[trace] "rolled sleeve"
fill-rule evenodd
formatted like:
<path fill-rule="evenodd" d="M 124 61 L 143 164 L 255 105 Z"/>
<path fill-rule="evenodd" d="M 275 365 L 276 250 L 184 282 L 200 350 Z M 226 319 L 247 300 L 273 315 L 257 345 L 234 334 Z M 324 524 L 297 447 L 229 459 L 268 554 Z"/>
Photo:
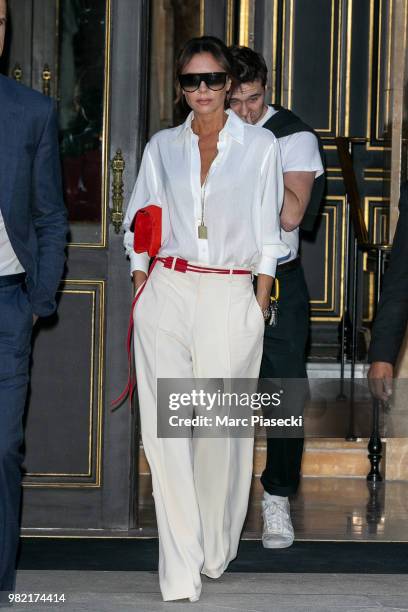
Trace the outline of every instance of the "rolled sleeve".
<path fill-rule="evenodd" d="M 279 147 L 276 139 L 270 148 L 262 166 L 261 172 L 264 175 L 261 208 L 262 253 L 254 273 L 257 274 L 266 274 L 271 276 L 275 276 L 277 264 L 277 260 L 286 258 L 290 252 L 289 246 L 283 242 L 281 237 L 280 214 L 283 205 L 284 191 L 283 175 Z"/>
<path fill-rule="evenodd" d="M 265 256 L 267 255 L 262 255 L 254 274 L 263 274 L 275 277 L 277 265 L 277 260 L 276 258 Z"/>
<path fill-rule="evenodd" d="M 133 276 L 133 272 L 137 270 L 145 272 L 146 274 L 148 273 L 150 258 L 147 253 L 136 253 L 133 251 L 130 255 L 129 260 L 130 258 L 130 272 Z"/>

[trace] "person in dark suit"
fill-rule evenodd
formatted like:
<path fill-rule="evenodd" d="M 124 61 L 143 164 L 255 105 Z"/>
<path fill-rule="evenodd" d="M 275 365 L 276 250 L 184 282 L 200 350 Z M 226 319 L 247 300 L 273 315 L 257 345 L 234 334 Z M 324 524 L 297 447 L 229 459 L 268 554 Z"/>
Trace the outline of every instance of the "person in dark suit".
<path fill-rule="evenodd" d="M 386 401 L 392 393 L 392 383 L 394 368 L 406 331 L 408 319 L 408 182 L 404 182 L 401 187 L 399 207 L 400 212 L 392 247 L 389 264 L 384 277 L 382 290 L 373 327 L 368 359 L 371 364 L 368 375 L 371 390 L 377 398 Z"/>
<path fill-rule="evenodd" d="M 23 416 L 29 373 L 29 362 L 32 328 L 38 318 L 52 314 L 56 307 L 55 296 L 64 266 L 67 223 L 61 186 L 56 117 L 53 102 L 44 96 L 0 75 L 0 385 L 0 597 L 15 588 L 15 565 L 19 535 L 19 514 L 21 491 L 21 475 L 23 431 Z M 6 1 L 0 0 L 0 55 L 3 49 L 6 20 Z"/>

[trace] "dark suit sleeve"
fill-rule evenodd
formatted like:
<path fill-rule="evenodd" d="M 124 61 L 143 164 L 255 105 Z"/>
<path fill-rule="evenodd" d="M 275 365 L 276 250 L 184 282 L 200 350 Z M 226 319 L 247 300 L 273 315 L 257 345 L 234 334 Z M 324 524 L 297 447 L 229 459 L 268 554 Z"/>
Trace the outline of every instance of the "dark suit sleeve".
<path fill-rule="evenodd" d="M 56 309 L 55 295 L 62 275 L 65 259 L 64 249 L 66 244 L 67 224 L 67 216 L 62 194 L 61 173 L 59 153 L 57 119 L 54 104 L 50 101 L 42 135 L 36 151 L 33 167 L 33 178 L 32 209 L 33 221 L 38 243 L 38 276 L 35 289 L 31 297 L 33 312 L 40 316 L 48 316 Z"/>
<path fill-rule="evenodd" d="M 380 300 L 372 332 L 372 338 L 369 351 L 369 362 L 380 361 L 395 364 L 406 331 L 408 320 L 408 183 L 404 183 L 401 188 L 400 211 L 388 268 L 385 274 Z"/>

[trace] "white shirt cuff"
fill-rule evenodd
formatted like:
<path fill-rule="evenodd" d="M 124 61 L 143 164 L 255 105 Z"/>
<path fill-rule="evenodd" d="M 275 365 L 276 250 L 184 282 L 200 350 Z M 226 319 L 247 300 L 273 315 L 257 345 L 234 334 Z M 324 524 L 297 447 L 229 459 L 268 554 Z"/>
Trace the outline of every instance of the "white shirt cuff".
<path fill-rule="evenodd" d="M 264 255 L 262 255 L 254 273 L 256 274 L 265 274 L 274 277 L 276 276 L 277 259 Z"/>
<path fill-rule="evenodd" d="M 148 273 L 150 258 L 147 253 L 136 253 L 133 251 L 130 255 L 130 274 L 132 275 L 135 270 L 139 270 L 145 272 L 146 274 Z"/>

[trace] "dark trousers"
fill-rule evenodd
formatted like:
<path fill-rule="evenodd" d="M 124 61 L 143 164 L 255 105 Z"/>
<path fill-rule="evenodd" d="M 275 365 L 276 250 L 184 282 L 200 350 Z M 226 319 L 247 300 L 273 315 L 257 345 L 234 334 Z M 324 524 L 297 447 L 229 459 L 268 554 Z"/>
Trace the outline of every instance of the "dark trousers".
<path fill-rule="evenodd" d="M 19 536 L 19 523 L 21 488 L 21 466 L 23 458 L 21 452 L 23 440 L 23 417 L 29 373 L 29 362 L 32 326 L 32 310 L 26 294 L 24 283 L 10 286 L 0 286 L 0 591 L 13 591 L 15 586 L 15 567 Z"/>
<path fill-rule="evenodd" d="M 260 373 L 260 378 L 306 378 L 305 352 L 309 328 L 309 298 L 302 266 L 280 273 L 278 265 L 277 277 L 280 287 L 278 322 L 276 327 L 265 326 L 264 347 Z M 303 446 L 303 438 L 275 438 L 269 437 L 267 441 L 267 454 L 266 465 L 261 477 L 261 482 L 265 490 L 271 495 L 287 496 L 295 493 L 299 485 Z M 297 392 L 298 387 L 294 386 L 292 396 L 290 397 L 291 386 L 286 385 L 286 402 L 302 403 L 296 410 L 301 414 L 307 395 Z"/>

